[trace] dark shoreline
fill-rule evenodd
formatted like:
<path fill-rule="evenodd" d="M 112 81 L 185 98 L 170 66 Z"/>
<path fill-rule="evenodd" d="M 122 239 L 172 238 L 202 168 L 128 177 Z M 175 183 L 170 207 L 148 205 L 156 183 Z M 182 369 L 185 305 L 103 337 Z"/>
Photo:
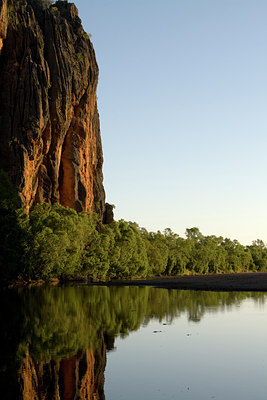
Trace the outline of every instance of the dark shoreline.
<path fill-rule="evenodd" d="M 102 286 L 152 286 L 158 288 L 192 290 L 217 291 L 267 291 L 267 272 L 262 272 L 258 273 L 241 273 L 223 274 L 201 275 L 191 275 L 175 277 L 158 277 L 143 279 L 120 280 L 105 282 L 97 282 L 91 283 L 91 285 Z"/>
<path fill-rule="evenodd" d="M 65 285 L 80 286 L 140 286 L 138 287 L 147 286 L 158 288 L 185 290 L 222 291 L 252 291 L 267 292 L 267 272 L 245 272 L 243 273 L 215 274 L 203 275 L 166 276 L 123 280 L 97 281 L 93 281 L 92 278 L 85 279 L 81 277 L 80 279 L 66 280 L 62 281 L 56 278 L 48 281 L 41 280 L 35 281 L 18 281 L 5 288 L 23 288 L 41 286 L 65 286 Z"/>

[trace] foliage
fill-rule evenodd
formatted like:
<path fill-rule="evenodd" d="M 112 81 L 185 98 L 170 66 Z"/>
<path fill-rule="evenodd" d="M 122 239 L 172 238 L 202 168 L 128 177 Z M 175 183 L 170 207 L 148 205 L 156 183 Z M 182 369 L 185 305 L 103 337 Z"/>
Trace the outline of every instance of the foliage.
<path fill-rule="evenodd" d="M 41 3 L 44 8 L 48 8 L 55 2 L 52 0 L 40 0 Z"/>
<path fill-rule="evenodd" d="M 84 35 L 83 35 L 86 40 L 90 40 L 92 36 L 92 35 L 90 32 L 89 34 L 85 32 Z"/>
<path fill-rule="evenodd" d="M 64 207 L 58 204 L 37 204 L 28 215 L 21 209 L 21 203 L 16 190 L 5 172 L 0 171 L 0 282 L 5 285 L 17 279 L 32 280 L 58 278 L 64 279 L 91 278 L 103 280 L 114 278 L 119 279 L 125 279 L 161 275 L 201 274 L 254 271 L 267 271 L 267 246 L 260 240 L 256 240 L 249 246 L 243 246 L 236 240 L 213 236 L 204 236 L 196 226 L 186 230 L 186 238 L 182 238 L 167 227 L 164 232 L 149 232 L 135 223 L 122 220 L 113 222 L 107 225 L 101 225 L 97 214 L 84 212 L 78 213 L 72 209 Z"/>
<path fill-rule="evenodd" d="M 26 214 L 20 209 L 21 205 L 21 202 L 16 190 L 9 177 L 4 171 L 0 170 L 0 250 L 0 280 L 1 284 L 6 284 L 8 281 L 16 279 L 21 273 L 23 269 L 23 261 L 24 249 L 23 245 Z"/>
<path fill-rule="evenodd" d="M 267 269 L 267 248 L 263 241 L 258 239 L 257 240 L 252 242 L 252 245 L 248 246 L 248 250 L 250 253 L 252 257 L 253 262 L 251 264 L 250 269 L 254 269 L 258 271 L 266 271 Z"/>
<path fill-rule="evenodd" d="M 87 213 L 77 213 L 74 209 L 66 208 L 58 204 L 52 206 L 47 204 L 38 204 L 31 213 L 29 219 L 28 245 L 27 268 L 30 277 L 36 279 L 46 279 L 56 277 L 70 278 L 79 272 L 84 251 L 90 235 L 94 228 L 93 216 Z"/>
<path fill-rule="evenodd" d="M 25 234 L 27 223 L 27 217 L 26 213 L 19 209 L 17 211 L 0 209 L 0 284 L 5 285 L 9 282 L 17 279 L 22 276 L 24 270 L 25 240 Z"/>
<path fill-rule="evenodd" d="M 148 261 L 145 246 L 142 240 L 138 226 L 134 223 L 121 220 L 119 222 L 114 224 L 113 227 L 115 231 L 115 243 L 111 266 L 111 276 L 119 278 L 139 277 L 146 276 L 148 271 Z"/>
<path fill-rule="evenodd" d="M 12 183 L 7 173 L 0 169 L 0 209 L 11 210 L 15 210 L 20 208 L 21 206 L 21 201 L 18 195 L 17 191 L 15 187 Z"/>
<path fill-rule="evenodd" d="M 13 4 L 9 4 L 8 7 L 8 18 L 9 22 L 11 22 L 15 16 L 15 12 Z"/>
<path fill-rule="evenodd" d="M 152 232 L 148 232 L 144 229 L 141 230 L 142 234 L 146 247 L 148 260 L 150 268 L 149 275 L 160 275 L 165 271 L 168 258 L 168 247 L 165 241 L 164 236 L 161 232 L 154 233 Z"/>
<path fill-rule="evenodd" d="M 83 276 L 86 275 L 94 276 L 94 278 L 101 279 L 105 279 L 108 271 L 110 267 L 111 254 L 114 247 L 114 239 L 113 235 L 106 234 L 103 228 L 102 234 L 95 229 L 94 229 L 89 236 L 84 251 L 82 264 L 82 268 L 81 272 Z"/>
<path fill-rule="evenodd" d="M 83 60 L 83 54 L 80 52 L 79 51 L 76 55 L 77 60 L 80 64 Z"/>

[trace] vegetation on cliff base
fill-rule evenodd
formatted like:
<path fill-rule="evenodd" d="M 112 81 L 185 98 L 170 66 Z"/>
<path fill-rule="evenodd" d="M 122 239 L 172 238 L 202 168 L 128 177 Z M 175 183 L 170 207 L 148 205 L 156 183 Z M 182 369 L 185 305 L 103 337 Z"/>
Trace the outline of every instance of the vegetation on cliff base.
<path fill-rule="evenodd" d="M 204 236 L 196 227 L 186 230 L 186 238 L 181 237 L 173 232 L 168 228 L 163 232 L 149 232 L 135 223 L 122 220 L 113 222 L 107 225 L 101 225 L 96 214 L 83 212 L 79 213 L 72 209 L 63 207 L 59 204 L 37 204 L 28 216 L 20 207 L 20 202 L 16 192 L 6 175 L 0 171 L 0 281 L 4 284 L 20 279 L 25 280 L 46 280 L 54 278 L 69 279 L 85 278 L 90 277 L 103 280 L 113 278 L 122 279 L 134 277 L 143 277 L 159 275 L 169 275 L 173 276 L 181 274 L 196 273 L 200 274 L 254 271 L 267 271 L 267 246 L 260 240 L 256 240 L 249 246 L 243 246 L 236 240 L 213 236 Z"/>

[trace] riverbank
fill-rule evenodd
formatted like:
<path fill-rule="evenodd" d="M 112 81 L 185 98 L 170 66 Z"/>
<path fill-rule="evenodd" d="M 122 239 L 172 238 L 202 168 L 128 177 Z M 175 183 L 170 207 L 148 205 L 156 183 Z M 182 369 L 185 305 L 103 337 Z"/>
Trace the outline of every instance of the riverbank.
<path fill-rule="evenodd" d="M 143 279 L 100 282 L 93 283 L 93 285 L 104 286 L 151 286 L 159 288 L 175 289 L 194 290 L 217 291 L 267 291 L 267 272 L 261 273 L 244 273 L 222 274 L 200 275 L 192 275 L 173 277 L 159 277 Z"/>
<path fill-rule="evenodd" d="M 70 280 L 66 280 L 52 279 L 48 281 L 41 280 L 31 281 L 18 281 L 8 287 L 10 288 L 40 286 L 47 285 L 52 286 L 73 285 L 78 286 L 82 285 L 95 286 L 150 286 L 158 288 L 189 290 L 220 291 L 267 291 L 267 272 L 261 272 L 257 273 L 242 273 L 220 274 L 198 275 L 171 276 L 151 277 L 143 279 L 120 280 L 100 281 L 93 281 L 92 277 L 87 279 L 81 278 Z"/>

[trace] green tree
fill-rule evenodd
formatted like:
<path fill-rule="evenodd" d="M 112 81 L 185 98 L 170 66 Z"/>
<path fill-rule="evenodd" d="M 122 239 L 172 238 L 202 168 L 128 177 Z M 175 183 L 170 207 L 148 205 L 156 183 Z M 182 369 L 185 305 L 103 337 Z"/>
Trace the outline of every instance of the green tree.
<path fill-rule="evenodd" d="M 137 224 L 120 220 L 115 226 L 115 244 L 114 249 L 115 257 L 113 257 L 110 267 L 110 276 L 122 278 L 137 277 L 146 276 L 149 268 L 145 244 L 142 239 L 141 233 Z"/>
<path fill-rule="evenodd" d="M 176 234 L 172 232 L 168 227 L 164 232 L 164 237 L 165 235 L 166 242 L 168 249 L 168 259 L 165 273 L 168 275 L 172 275 L 183 274 L 186 272 L 186 267 L 189 260 L 192 247 L 192 241 L 187 239 L 183 239 Z"/>
<path fill-rule="evenodd" d="M 267 248 L 263 241 L 258 239 L 254 241 L 253 240 L 252 245 L 248 246 L 247 247 L 247 248 L 251 255 L 253 261 L 251 265 L 250 269 L 254 269 L 258 271 L 267 271 Z"/>
<path fill-rule="evenodd" d="M 6 172 L 0 169 L 0 249 L 0 282 L 5 285 L 21 276 L 23 272 L 23 261 L 25 248 L 25 243 L 27 235 L 27 216 L 20 207 L 21 207 L 21 202 L 16 188 L 15 188 Z"/>
<path fill-rule="evenodd" d="M 84 251 L 91 231 L 95 230 L 95 222 L 89 213 L 78 213 L 72 209 L 64 207 L 58 204 L 53 205 L 43 204 L 37 204 L 30 215 L 30 232 L 28 244 L 28 273 L 30 278 L 48 279 L 54 277 L 69 278 L 79 274 Z"/>
<path fill-rule="evenodd" d="M 165 236 L 159 231 L 156 233 L 152 232 L 148 232 L 144 229 L 141 230 L 142 237 L 145 243 L 147 255 L 149 266 L 149 275 L 160 275 L 164 273 L 166 269 L 168 260 L 168 256 L 169 252 Z"/>
<path fill-rule="evenodd" d="M 21 202 L 21 201 L 18 195 L 18 191 L 14 185 L 6 172 L 0 169 L 0 210 L 14 211 L 22 207 Z"/>

